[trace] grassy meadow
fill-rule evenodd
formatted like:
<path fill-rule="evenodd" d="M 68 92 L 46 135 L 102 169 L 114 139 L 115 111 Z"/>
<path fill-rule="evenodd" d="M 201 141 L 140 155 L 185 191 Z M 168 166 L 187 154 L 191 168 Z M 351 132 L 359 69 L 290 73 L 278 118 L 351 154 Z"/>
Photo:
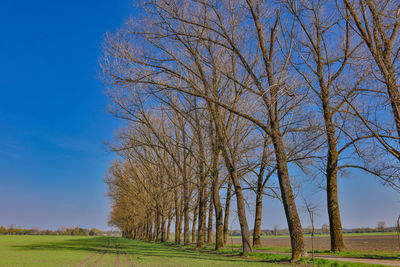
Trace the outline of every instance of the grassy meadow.
<path fill-rule="evenodd" d="M 265 266 L 265 263 L 260 262 L 253 260 L 207 253 L 202 251 L 140 241 L 129 240 L 117 237 L 82 237 L 60 236 L 12 236 L 4 235 L 0 237 L 0 266 L 109 266 L 222 266 Z M 107 252 L 103 256 L 99 259 L 103 252 Z"/>
<path fill-rule="evenodd" d="M 252 253 L 245 257 L 240 257 L 238 250 L 233 251 L 227 248 L 217 253 L 209 249 L 198 250 L 191 246 L 187 247 L 125 239 L 118 237 L 47 236 L 2 235 L 0 239 L 0 266 L 92 266 L 313 266 L 310 259 L 302 260 L 294 265 L 289 262 L 290 256 L 286 255 L 259 253 Z M 371 266 L 370 264 L 337 262 L 318 258 L 315 263 L 319 266 Z"/>

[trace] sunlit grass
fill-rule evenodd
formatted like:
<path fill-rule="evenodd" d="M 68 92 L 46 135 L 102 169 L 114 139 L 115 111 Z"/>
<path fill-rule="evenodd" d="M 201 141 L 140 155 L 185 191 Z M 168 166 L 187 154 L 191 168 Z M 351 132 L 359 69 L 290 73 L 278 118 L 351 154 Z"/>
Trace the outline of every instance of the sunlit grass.
<path fill-rule="evenodd" d="M 171 243 L 158 243 L 124 239 L 119 237 L 94 237 L 60 236 L 0 236 L 0 266 L 77 266 L 85 261 L 85 265 L 116 266 L 117 252 L 120 266 L 138 265 L 143 266 L 313 266 L 313 263 L 310 258 L 304 259 L 295 264 L 289 263 L 290 255 L 274 254 L 258 252 L 250 253 L 245 257 L 241 257 L 241 252 L 238 245 L 233 248 L 228 246 L 216 252 L 211 246 L 201 249 L 196 249 L 194 245 L 187 246 L 175 245 Z M 336 262 L 331 260 L 315 259 L 314 266 L 372 266 L 371 264 Z M 333 254 L 326 251 L 317 251 L 316 255 L 323 254 L 351 257 L 363 257 L 367 255 L 356 252 L 344 252 Z M 370 255 L 371 258 L 390 259 L 400 259 L 398 254 L 383 253 Z"/>

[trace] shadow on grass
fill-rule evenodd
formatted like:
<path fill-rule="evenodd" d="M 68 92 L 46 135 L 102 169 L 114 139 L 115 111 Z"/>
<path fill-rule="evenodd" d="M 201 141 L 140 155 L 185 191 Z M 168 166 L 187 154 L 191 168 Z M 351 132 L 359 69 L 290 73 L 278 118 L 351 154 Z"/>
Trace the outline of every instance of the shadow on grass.
<path fill-rule="evenodd" d="M 118 248 L 119 253 L 124 253 L 140 261 L 147 257 L 158 257 L 167 259 L 185 259 L 227 262 L 236 262 L 249 263 L 254 262 L 277 263 L 289 263 L 288 258 L 252 259 L 242 257 L 237 253 L 231 253 L 224 251 L 217 252 L 210 249 L 196 249 L 192 247 L 177 246 L 171 243 L 160 243 L 126 239 L 117 237 L 93 237 L 89 238 L 73 238 L 60 241 L 42 242 L 20 245 L 15 245 L 12 247 L 22 250 L 46 250 L 50 252 L 58 250 L 96 252 L 116 253 Z"/>
<path fill-rule="evenodd" d="M 19 245 L 15 245 L 11 247 L 23 250 L 48 250 L 50 251 L 59 250 L 86 251 L 91 252 L 95 252 L 102 251 L 108 249 L 112 249 L 113 240 L 115 244 L 114 238 L 110 237 L 92 237 L 90 238 L 75 238 L 67 239 L 62 241 L 44 242 L 38 242 L 30 244 Z"/>

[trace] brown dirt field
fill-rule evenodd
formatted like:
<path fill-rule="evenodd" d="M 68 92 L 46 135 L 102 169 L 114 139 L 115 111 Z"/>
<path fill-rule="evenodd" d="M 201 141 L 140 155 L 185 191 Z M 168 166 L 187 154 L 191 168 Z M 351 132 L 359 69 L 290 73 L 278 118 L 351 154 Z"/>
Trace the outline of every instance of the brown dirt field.
<path fill-rule="evenodd" d="M 399 251 L 398 239 L 397 235 L 387 235 L 365 236 L 359 235 L 361 236 L 344 236 L 346 246 L 348 250 L 357 251 L 385 251 L 390 252 Z M 262 247 L 285 247 L 290 248 L 290 239 L 285 237 L 279 237 L 275 238 L 262 238 Z M 316 250 L 330 250 L 330 238 L 327 236 L 322 237 L 316 236 L 314 240 L 314 246 Z M 311 237 L 305 237 L 307 249 L 311 249 Z M 241 244 L 241 239 L 233 239 L 234 244 Z M 229 239 L 227 246 L 231 243 L 231 240 Z"/>

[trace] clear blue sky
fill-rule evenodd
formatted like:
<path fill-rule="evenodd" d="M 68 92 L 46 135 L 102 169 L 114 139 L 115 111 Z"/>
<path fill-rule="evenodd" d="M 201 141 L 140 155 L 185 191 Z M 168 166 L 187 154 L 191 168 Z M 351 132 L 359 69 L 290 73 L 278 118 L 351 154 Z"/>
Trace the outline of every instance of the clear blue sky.
<path fill-rule="evenodd" d="M 96 227 L 106 229 L 109 208 L 102 179 L 113 156 L 107 152 L 103 142 L 111 139 L 119 123 L 106 112 L 106 98 L 103 93 L 104 87 L 97 78 L 97 62 L 100 55 L 103 34 L 107 31 L 115 31 L 131 15 L 136 15 L 131 0 L 91 0 L 54 1 L 0 0 L 0 31 L 2 35 L 0 46 L 0 226 L 13 224 L 24 227 L 38 227 L 55 229 L 63 225 L 68 226 Z M 344 227 L 376 226 L 378 221 L 385 220 L 388 226 L 393 224 L 400 211 L 399 195 L 377 183 L 373 177 L 360 173 L 355 173 L 350 177 L 341 179 L 339 189 Z M 272 228 L 275 223 L 281 227 L 286 227 L 283 209 L 279 202 L 265 199 L 263 228 Z M 320 202 L 321 212 L 317 219 L 317 225 L 328 222 L 324 207 L 326 202 L 324 195 L 320 192 L 313 195 L 315 202 Z M 303 213 L 303 225 L 307 226 L 309 222 Z M 301 213 L 300 199 L 297 204 Z"/>
<path fill-rule="evenodd" d="M 112 155 L 107 152 L 103 142 L 110 139 L 118 123 L 106 112 L 106 100 L 102 83 L 97 78 L 97 64 L 101 49 L 102 38 L 106 31 L 115 31 L 134 11 L 132 0 L 105 1 L 91 0 L 46 1 L 14 0 L 0 0 L 0 93 L 0 225 L 38 226 L 42 228 L 56 228 L 61 225 L 80 225 L 86 227 L 96 226 L 104 229 L 107 223 L 108 201 L 104 195 L 105 189 L 102 179 Z"/>

